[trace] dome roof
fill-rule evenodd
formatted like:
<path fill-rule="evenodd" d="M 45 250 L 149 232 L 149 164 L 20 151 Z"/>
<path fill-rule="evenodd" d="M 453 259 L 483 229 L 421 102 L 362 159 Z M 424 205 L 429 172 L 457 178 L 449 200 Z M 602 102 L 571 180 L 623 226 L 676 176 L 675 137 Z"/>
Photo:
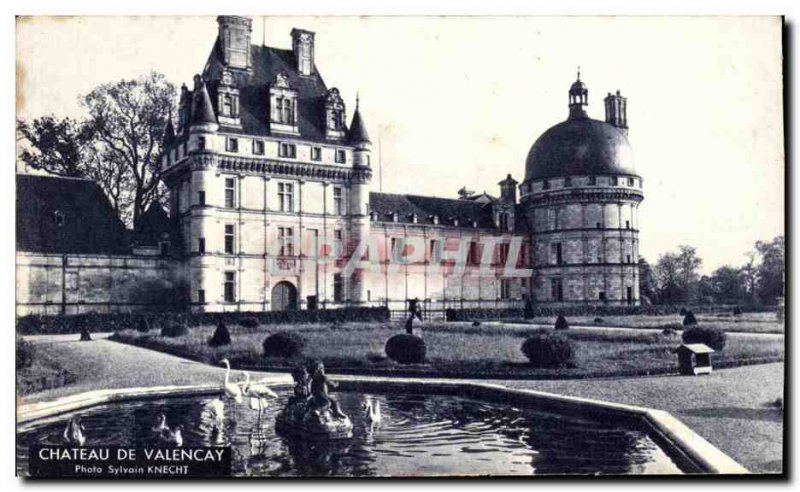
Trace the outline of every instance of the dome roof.
<path fill-rule="evenodd" d="M 632 151 L 626 134 L 611 124 L 585 117 L 569 119 L 550 128 L 537 139 L 530 150 L 526 162 L 526 181 L 573 175 L 630 175 L 635 174 Z"/>

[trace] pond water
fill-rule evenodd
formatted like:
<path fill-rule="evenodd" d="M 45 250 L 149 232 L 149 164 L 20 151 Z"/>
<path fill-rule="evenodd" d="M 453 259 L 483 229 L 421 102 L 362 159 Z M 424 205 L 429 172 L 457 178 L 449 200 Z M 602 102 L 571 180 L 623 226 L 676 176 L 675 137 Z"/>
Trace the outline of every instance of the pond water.
<path fill-rule="evenodd" d="M 335 395 L 354 424 L 353 437 L 348 439 L 307 441 L 276 435 L 274 427 L 275 417 L 289 396 L 289 391 L 279 391 L 279 395 L 261 415 L 246 404 L 225 403 L 225 423 L 221 431 L 213 432 L 203 417 L 203 407 L 215 397 L 171 398 L 101 406 L 79 412 L 88 446 L 152 446 L 153 427 L 163 412 L 170 426 L 184 425 L 184 446 L 232 445 L 233 475 L 238 476 L 387 476 L 585 474 L 637 474 L 682 473 L 673 460 L 642 431 L 609 424 L 536 412 L 531 410 L 449 396 L 423 395 L 368 395 L 381 404 L 382 422 L 374 426 L 367 423 L 362 407 L 365 395 L 346 392 Z M 53 419 L 17 436 L 18 472 L 27 475 L 27 447 L 34 444 L 63 445 L 63 432 L 72 414 Z"/>

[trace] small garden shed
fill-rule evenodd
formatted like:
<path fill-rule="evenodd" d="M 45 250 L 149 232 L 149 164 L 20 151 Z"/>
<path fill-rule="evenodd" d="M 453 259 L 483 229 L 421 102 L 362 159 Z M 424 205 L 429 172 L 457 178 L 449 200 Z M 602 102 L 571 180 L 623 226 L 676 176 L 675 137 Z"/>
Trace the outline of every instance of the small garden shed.
<path fill-rule="evenodd" d="M 710 354 L 715 351 L 706 345 L 701 343 L 696 343 L 692 344 L 683 344 L 672 351 L 678 355 L 679 370 L 681 374 L 688 375 L 711 374 L 712 370 L 711 359 Z"/>

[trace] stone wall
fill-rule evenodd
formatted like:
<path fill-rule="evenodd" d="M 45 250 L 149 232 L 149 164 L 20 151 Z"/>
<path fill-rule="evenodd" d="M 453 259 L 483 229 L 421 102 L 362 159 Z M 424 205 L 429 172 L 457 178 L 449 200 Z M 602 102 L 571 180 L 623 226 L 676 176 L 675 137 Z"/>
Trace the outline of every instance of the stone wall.
<path fill-rule="evenodd" d="M 30 314 L 76 314 L 92 312 L 102 313 L 147 310 L 182 309 L 185 281 L 180 264 L 172 259 L 157 257 L 135 256 L 67 255 L 17 252 L 16 257 L 16 307 L 18 316 Z"/>

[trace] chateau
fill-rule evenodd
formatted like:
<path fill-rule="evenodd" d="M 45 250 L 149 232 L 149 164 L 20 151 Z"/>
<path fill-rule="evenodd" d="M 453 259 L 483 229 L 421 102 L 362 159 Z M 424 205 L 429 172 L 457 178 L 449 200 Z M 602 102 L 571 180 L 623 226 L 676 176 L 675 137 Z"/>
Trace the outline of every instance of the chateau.
<path fill-rule="evenodd" d="M 538 305 L 598 304 L 603 305 L 638 304 L 638 205 L 643 200 L 642 179 L 635 172 L 627 134 L 626 99 L 618 93 L 606 96 L 604 122 L 587 116 L 588 90 L 580 78 L 568 89 L 568 119 L 547 130 L 530 148 L 521 184 L 508 175 L 499 182 L 499 196 L 462 191 L 453 199 L 371 192 L 375 162 L 370 137 L 357 100 L 351 117 L 337 87 L 327 87 L 315 64 L 315 33 L 300 29 L 291 30 L 292 49 L 286 50 L 252 44 L 250 18 L 220 15 L 217 38 L 202 72 L 181 90 L 177 120 L 169 123 L 164 136 L 163 179 L 170 193 L 169 218 L 159 206 L 150 207 L 139 229 L 132 234 L 120 230 L 90 181 L 18 175 L 18 233 L 17 256 L 18 314 L 127 310 L 170 301 L 193 311 L 251 311 L 329 308 L 356 305 L 386 305 L 395 310 L 403 310 L 407 299 L 418 298 L 428 310 L 464 307 L 521 307 L 527 299 Z M 54 181 L 66 182 L 97 200 L 71 201 L 67 193 L 49 193 Z M 94 216 L 103 227 L 84 227 L 76 216 Z M 71 236 L 64 244 L 53 238 Z"/>

